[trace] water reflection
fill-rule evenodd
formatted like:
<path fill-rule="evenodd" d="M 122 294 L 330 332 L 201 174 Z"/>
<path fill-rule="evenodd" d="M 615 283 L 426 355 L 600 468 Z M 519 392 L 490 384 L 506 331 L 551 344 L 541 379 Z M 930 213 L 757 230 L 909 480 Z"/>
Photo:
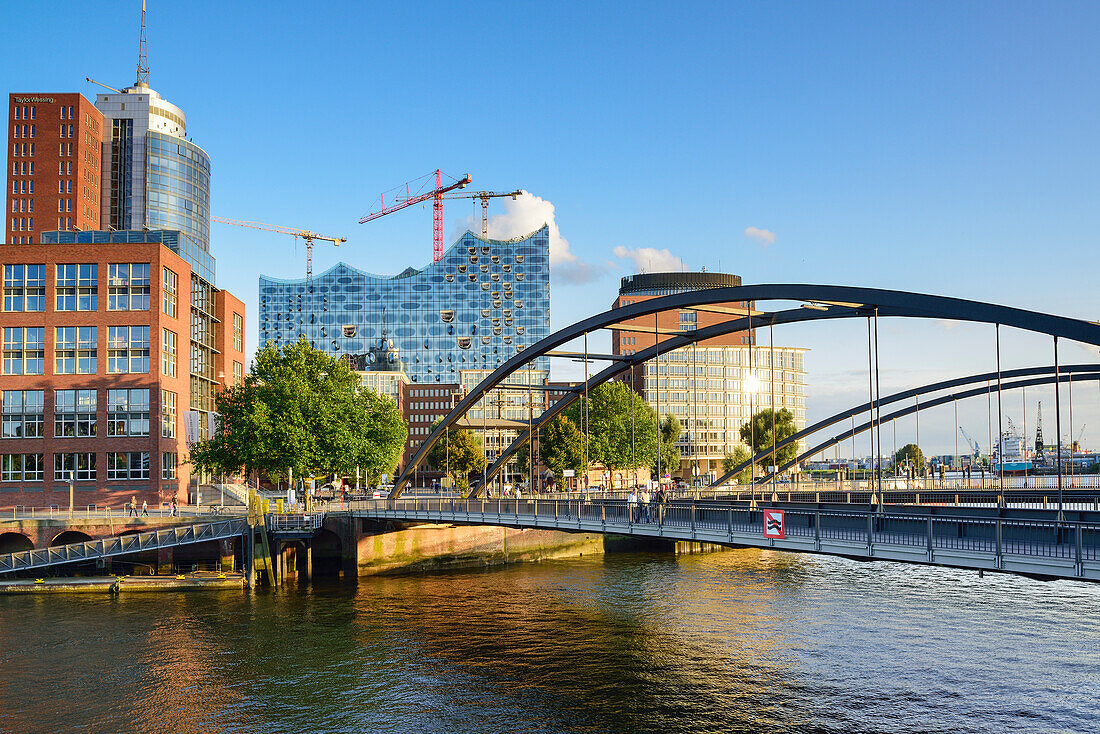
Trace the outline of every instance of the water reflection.
<path fill-rule="evenodd" d="M 698 556 L 627 555 L 544 563 L 490 571 L 365 579 L 356 587 L 328 585 L 249 596 L 234 592 L 88 597 L 0 597 L 0 730 L 177 732 L 422 731 L 700 732 L 705 731 L 1082 731 L 1100 727 L 1093 704 L 1099 636 L 1090 623 L 1100 609 L 1100 593 L 1092 586 L 943 570 L 746 550 Z"/>

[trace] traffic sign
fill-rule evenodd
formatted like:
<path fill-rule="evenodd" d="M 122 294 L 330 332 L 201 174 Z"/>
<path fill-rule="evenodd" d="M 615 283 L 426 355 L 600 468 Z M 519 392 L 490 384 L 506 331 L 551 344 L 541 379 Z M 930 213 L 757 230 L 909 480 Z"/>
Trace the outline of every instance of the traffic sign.
<path fill-rule="evenodd" d="M 784 510 L 769 509 L 764 511 L 764 516 L 765 526 L 764 533 L 765 537 L 775 539 L 785 539 Z"/>

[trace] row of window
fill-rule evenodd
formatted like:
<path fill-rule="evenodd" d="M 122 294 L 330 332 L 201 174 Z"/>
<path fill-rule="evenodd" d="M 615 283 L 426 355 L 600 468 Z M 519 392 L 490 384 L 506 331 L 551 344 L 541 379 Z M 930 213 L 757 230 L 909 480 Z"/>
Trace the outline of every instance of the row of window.
<path fill-rule="evenodd" d="M 97 327 L 55 327 L 55 374 L 97 374 Z M 44 375 L 45 357 L 44 327 L 5 327 L 3 347 L 3 375 Z M 107 374 L 136 373 L 148 374 L 149 370 L 149 326 L 109 326 L 108 332 L 107 352 L 108 362 Z"/>
<path fill-rule="evenodd" d="M 13 119 L 18 120 L 36 119 L 36 107 L 32 106 L 17 106 L 13 108 L 14 110 L 14 115 Z M 64 105 L 60 108 L 64 113 Z"/>
<path fill-rule="evenodd" d="M 35 176 L 35 161 L 13 161 L 12 175 L 24 175 Z M 62 162 L 62 169 L 64 169 L 64 165 Z"/>
<path fill-rule="evenodd" d="M 13 157 L 31 157 L 35 156 L 35 143 L 13 143 Z M 62 151 L 62 155 L 64 155 L 64 144 L 60 144 Z"/>
<path fill-rule="evenodd" d="M 28 125 L 23 125 L 15 124 L 13 127 L 12 138 L 15 139 L 28 137 L 33 138 L 35 137 L 36 127 L 34 124 Z M 64 131 L 64 125 L 61 130 Z M 62 137 L 65 134 L 62 132 Z"/>
<path fill-rule="evenodd" d="M 44 482 L 44 467 L 43 454 L 0 454 L 0 482 Z M 54 454 L 53 480 L 58 482 L 77 481 L 93 481 L 97 479 L 97 454 L 89 452 L 83 453 L 64 453 Z M 106 452 L 106 479 L 111 480 L 137 480 L 150 478 L 150 452 Z M 177 479 L 177 455 L 173 452 L 163 452 L 161 456 L 161 479 Z"/>
<path fill-rule="evenodd" d="M 34 195 L 34 180 L 28 180 L 24 179 L 18 180 L 12 179 L 12 195 L 27 194 Z"/>
<path fill-rule="evenodd" d="M 97 436 L 97 390 L 93 389 L 54 390 L 54 438 L 81 438 Z M 150 392 L 148 388 L 107 389 L 107 436 L 150 436 Z M 44 438 L 45 415 L 44 391 L 40 390 L 3 391 L 2 424 L 1 438 Z M 177 393 L 166 390 L 161 390 L 161 438 L 175 438 L 177 434 Z"/>
<path fill-rule="evenodd" d="M 55 289 L 55 311 L 94 311 L 98 309 L 98 265 L 94 263 L 78 264 L 56 264 Z M 111 263 L 108 268 L 108 311 L 147 311 L 150 307 L 150 263 Z M 37 264 L 4 266 L 4 310 L 8 312 L 41 312 L 45 310 L 46 265 Z M 175 315 L 175 296 L 173 292 L 171 308 Z M 176 276 L 172 272 L 173 284 Z M 166 311 L 168 299 L 166 294 Z"/>

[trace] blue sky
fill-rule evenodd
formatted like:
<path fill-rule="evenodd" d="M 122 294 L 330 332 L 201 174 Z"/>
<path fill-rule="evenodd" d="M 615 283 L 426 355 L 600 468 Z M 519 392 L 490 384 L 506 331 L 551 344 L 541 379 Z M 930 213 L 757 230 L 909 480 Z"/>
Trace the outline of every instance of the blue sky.
<path fill-rule="evenodd" d="M 212 211 L 223 216 L 304 227 L 350 239 L 339 249 L 317 245 L 315 271 L 341 260 L 387 275 L 431 257 L 431 210 L 417 207 L 362 226 L 356 223 L 382 191 L 439 167 L 451 175 L 472 174 L 476 188 L 526 189 L 549 203 L 525 212 L 492 205 L 496 228 L 514 227 L 550 210 L 573 258 L 554 273 L 552 321 L 556 328 L 611 304 L 620 277 L 654 258 L 634 251 L 651 247 L 687 265 L 736 272 L 748 282 L 811 282 L 868 285 L 941 293 L 1096 319 L 1100 139 L 1097 135 L 1100 6 L 1088 3 L 447 3 L 149 2 L 150 84 L 188 115 L 189 134 L 213 159 Z M 116 87 L 133 83 L 138 31 L 138 2 L 14 3 L 3 8 L 5 52 L 0 77 L 8 91 L 96 91 L 85 75 Z M 884 385 L 988 369 L 993 330 L 906 322 L 882 327 Z M 860 329 L 854 325 L 791 329 L 775 341 L 809 348 L 811 418 L 862 398 Z M 304 252 L 290 238 L 215 224 L 212 244 L 222 286 L 243 297 L 254 317 L 258 274 L 293 277 L 304 271 Z M 1006 367 L 1049 362 L 1049 344 L 1021 335 L 1003 335 Z M 478 210 L 465 201 L 447 207 L 447 236 L 455 235 Z M 1089 401 L 1075 397 L 1075 416 L 1100 428 L 1100 391 Z M 921 427 L 940 451 L 953 448 L 953 418 L 938 432 Z M 1096 361 L 1096 351 L 1069 347 L 1062 361 Z M 771 244 L 745 236 L 749 226 L 775 234 Z M 986 422 L 984 408 L 963 410 L 969 423 Z"/>

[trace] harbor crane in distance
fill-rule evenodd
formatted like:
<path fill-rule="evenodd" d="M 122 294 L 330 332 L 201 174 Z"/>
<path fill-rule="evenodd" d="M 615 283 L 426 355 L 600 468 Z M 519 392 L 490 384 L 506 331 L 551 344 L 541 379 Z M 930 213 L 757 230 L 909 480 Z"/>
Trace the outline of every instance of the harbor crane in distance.
<path fill-rule="evenodd" d="M 976 459 L 980 458 L 980 445 L 959 425 L 959 430 L 970 447 L 972 451 L 972 456 Z"/>
<path fill-rule="evenodd" d="M 211 215 L 211 221 L 243 227 L 292 235 L 296 240 L 300 237 L 306 242 L 306 277 L 307 283 L 312 284 L 312 250 L 314 240 L 326 241 L 331 242 L 336 246 L 347 241 L 343 236 L 337 238 L 324 236 L 312 231 L 276 225 L 240 220 L 231 219 Z"/>
<path fill-rule="evenodd" d="M 443 225 L 442 202 L 445 194 L 463 188 L 473 181 L 469 173 L 444 187 L 442 170 L 437 169 L 432 173 L 405 183 L 405 196 L 394 195 L 391 203 L 387 205 L 385 196 L 396 189 L 380 194 L 379 208 L 361 218 L 358 223 L 363 224 L 429 199 L 433 199 L 433 260 L 440 261 L 443 253 Z M 432 176 L 434 176 L 434 188 L 425 192 L 425 187 L 429 184 Z M 418 188 L 413 189 L 415 183 Z"/>

